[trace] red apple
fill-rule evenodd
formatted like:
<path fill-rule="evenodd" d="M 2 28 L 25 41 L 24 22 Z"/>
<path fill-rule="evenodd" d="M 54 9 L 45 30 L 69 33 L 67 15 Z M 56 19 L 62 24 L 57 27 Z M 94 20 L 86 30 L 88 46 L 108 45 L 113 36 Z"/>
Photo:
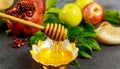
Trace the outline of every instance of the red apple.
<path fill-rule="evenodd" d="M 99 4 L 95 2 L 93 2 L 88 4 L 83 8 L 82 12 L 83 16 L 83 19 L 87 22 L 89 22 L 94 25 L 98 24 L 103 21 L 104 15 L 104 11 L 103 7 Z"/>

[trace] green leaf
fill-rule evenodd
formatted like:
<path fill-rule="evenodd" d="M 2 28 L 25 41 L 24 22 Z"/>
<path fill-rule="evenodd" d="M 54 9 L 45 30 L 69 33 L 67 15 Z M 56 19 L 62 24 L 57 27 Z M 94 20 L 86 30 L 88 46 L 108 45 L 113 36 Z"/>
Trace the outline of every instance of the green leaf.
<path fill-rule="evenodd" d="M 50 8 L 45 12 L 48 13 L 59 14 L 59 13 L 61 9 L 59 8 Z"/>
<path fill-rule="evenodd" d="M 92 38 L 80 38 L 81 42 L 83 45 L 91 47 L 93 50 L 100 51 L 101 49 L 97 42 L 95 42 L 97 41 Z"/>
<path fill-rule="evenodd" d="M 94 30 L 95 28 L 92 24 L 88 23 L 83 23 L 83 25 L 81 26 L 83 29 L 84 30 Z"/>
<path fill-rule="evenodd" d="M 66 23 L 61 20 L 59 20 L 57 15 L 53 13 L 46 13 L 44 16 L 43 24 L 41 25 L 46 26 L 48 22 L 49 23 L 55 23 L 63 25 L 66 29 L 70 28 L 70 26 L 66 24 L 64 24 Z"/>
<path fill-rule="evenodd" d="M 104 21 L 109 21 L 111 24 L 120 25 L 119 14 L 120 13 L 116 10 L 106 10 L 105 13 L 104 17 Z"/>
<path fill-rule="evenodd" d="M 95 39 L 90 38 L 86 41 L 88 41 L 88 45 L 91 47 L 92 47 L 93 50 L 100 51 L 101 49 L 99 45 Z"/>
<path fill-rule="evenodd" d="M 47 23 L 52 23 L 56 22 L 57 18 L 54 14 L 44 14 L 43 25 L 44 26 L 46 26 Z"/>
<path fill-rule="evenodd" d="M 119 12 L 116 10 L 105 10 L 105 14 L 108 14 L 106 15 L 111 14 L 115 16 L 119 15 Z"/>
<path fill-rule="evenodd" d="M 0 18 L 0 28 L 1 28 L 6 25 L 6 19 L 5 19 L 1 17 Z M 5 11 L 0 10 L 0 12 L 5 13 Z"/>
<path fill-rule="evenodd" d="M 8 36 L 12 34 L 11 29 L 10 31 L 9 29 L 5 31 L 5 35 Z"/>
<path fill-rule="evenodd" d="M 77 44 L 77 46 L 79 49 L 79 53 L 82 57 L 92 59 L 92 49 L 89 47 L 82 44 Z"/>
<path fill-rule="evenodd" d="M 68 30 L 68 38 L 70 41 L 74 41 L 77 37 L 96 37 L 96 33 L 94 31 L 94 27 L 90 24 L 89 23 L 83 26 L 82 24 L 82 26 L 70 27 Z"/>
<path fill-rule="evenodd" d="M 2 18 L 0 18 L 0 24 L 2 24 L 6 23 L 6 19 Z"/>
<path fill-rule="evenodd" d="M 58 2 L 58 0 L 46 0 L 46 7 L 47 11 L 49 8 L 56 7 Z"/>
<path fill-rule="evenodd" d="M 78 37 L 96 37 L 96 33 L 94 31 L 88 30 L 84 30 L 86 31 L 82 31 L 79 35 Z"/>
<path fill-rule="evenodd" d="M 79 54 L 84 57 L 86 58 L 90 58 L 91 60 L 92 56 L 92 48 L 84 43 L 83 44 L 83 39 L 86 39 L 84 38 L 77 38 L 75 41 L 76 45 L 79 49 Z"/>
<path fill-rule="evenodd" d="M 44 14 L 43 26 L 46 26 L 48 22 L 49 23 L 55 23 L 64 25 L 64 22 L 58 19 L 56 15 L 52 14 L 46 14 L 45 16 Z"/>
<path fill-rule="evenodd" d="M 30 39 L 30 43 L 31 47 L 32 45 L 37 43 L 39 39 L 40 40 L 45 40 L 46 38 L 46 37 L 42 31 L 38 31 L 37 33 L 33 35 Z"/>
<path fill-rule="evenodd" d="M 72 64 L 78 66 L 76 67 L 80 67 L 80 65 L 76 59 L 71 62 Z"/>
<path fill-rule="evenodd" d="M 79 50 L 80 55 L 84 57 L 85 58 L 92 59 L 92 56 L 83 50 Z"/>
<path fill-rule="evenodd" d="M 74 41 L 79 35 L 82 31 L 82 29 L 80 27 L 76 26 L 77 27 L 72 27 L 68 29 L 68 33 L 67 36 L 68 34 L 68 38 L 70 41 Z"/>

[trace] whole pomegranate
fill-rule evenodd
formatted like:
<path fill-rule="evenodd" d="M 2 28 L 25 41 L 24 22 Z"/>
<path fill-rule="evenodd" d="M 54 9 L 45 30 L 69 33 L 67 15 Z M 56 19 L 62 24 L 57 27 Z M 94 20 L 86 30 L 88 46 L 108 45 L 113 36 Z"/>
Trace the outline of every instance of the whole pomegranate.
<path fill-rule="evenodd" d="M 18 0 L 18 2 L 10 9 L 5 12 L 8 14 L 22 19 L 36 23 L 41 25 L 42 24 L 43 16 L 45 9 L 45 1 L 43 0 Z M 16 21 L 7 20 L 7 25 L 8 27 L 12 32 L 15 36 L 21 37 L 30 36 L 37 32 L 39 29 L 28 26 L 15 22 Z"/>

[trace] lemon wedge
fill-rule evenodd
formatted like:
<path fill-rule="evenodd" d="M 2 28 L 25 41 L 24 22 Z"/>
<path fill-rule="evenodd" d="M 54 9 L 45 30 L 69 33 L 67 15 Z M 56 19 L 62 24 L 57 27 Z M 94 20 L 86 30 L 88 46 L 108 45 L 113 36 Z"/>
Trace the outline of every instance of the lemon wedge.
<path fill-rule="evenodd" d="M 0 10 L 5 10 L 9 8 L 13 5 L 14 1 L 15 0 L 0 0 Z"/>
<path fill-rule="evenodd" d="M 95 31 L 97 35 L 96 39 L 99 40 L 99 41 L 104 43 L 105 44 L 120 44 L 120 27 L 116 27 L 110 24 L 110 23 L 106 21 L 102 23 Z"/>

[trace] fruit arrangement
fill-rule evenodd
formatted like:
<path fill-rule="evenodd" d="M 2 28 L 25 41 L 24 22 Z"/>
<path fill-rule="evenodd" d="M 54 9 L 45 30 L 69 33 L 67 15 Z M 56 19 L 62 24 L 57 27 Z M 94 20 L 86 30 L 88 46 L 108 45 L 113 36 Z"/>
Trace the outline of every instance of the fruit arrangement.
<path fill-rule="evenodd" d="M 68 31 L 67 38 L 70 42 L 74 42 L 79 49 L 78 54 L 79 52 L 79 55 L 85 58 L 93 59 L 92 58 L 93 51 L 100 51 L 101 49 L 97 40 L 106 44 L 120 44 L 118 38 L 119 37 L 120 37 L 118 32 L 115 30 L 119 30 L 119 28 L 114 26 L 116 25 L 120 26 L 120 14 L 115 10 L 105 10 L 104 7 L 92 0 L 76 0 L 72 3 L 68 3 L 66 4 L 61 8 L 56 7 L 57 5 L 58 0 L 46 0 L 46 2 L 43 0 L 19 0 L 13 7 L 9 9 L 5 8 L 6 9 L 5 12 L 6 13 L 13 16 L 26 20 L 31 21 L 38 24 L 45 26 L 48 24 L 46 23 L 55 23 L 63 25 Z M 30 36 L 29 42 L 31 46 L 35 44 L 39 44 L 40 39 L 41 40 L 44 41 L 47 37 L 41 30 L 31 27 L 21 24 L 15 22 L 7 19 L 7 25 L 10 30 L 13 34 L 15 36 L 25 37 Z M 27 39 L 21 41 L 15 37 L 14 45 L 15 44 L 20 45 L 24 45 L 24 43 L 23 41 L 27 42 Z M 100 25 L 97 29 L 96 26 L 100 24 Z M 9 8 L 11 6 L 10 4 Z M 108 22 L 103 22 L 106 21 Z M 100 34 L 103 33 L 105 34 Z M 16 46 L 19 47 L 21 46 Z M 15 40 L 17 39 L 17 41 Z M 15 45 L 14 47 L 16 47 Z M 109 30 L 110 29 L 112 30 Z M 117 38 L 114 38 L 115 37 Z M 22 44 L 19 44 L 20 43 Z"/>
<path fill-rule="evenodd" d="M 89 58 L 92 59 L 93 50 L 94 51 L 100 51 L 101 49 L 98 43 L 94 38 L 97 36 L 95 32 L 94 33 L 95 28 L 93 24 L 92 26 L 92 23 L 89 22 L 84 20 L 82 11 L 79 7 L 79 6 L 74 3 L 69 3 L 65 4 L 62 8 L 57 8 L 56 5 L 57 4 L 56 0 L 51 1 L 51 3 L 54 3 L 52 4 L 48 3 L 50 2 L 50 0 L 47 0 L 46 2 L 46 6 L 49 5 L 49 8 L 46 8 L 42 25 L 45 26 L 46 26 L 47 23 L 56 23 L 64 25 L 65 29 L 66 27 L 68 31 L 67 35 L 67 39 L 71 42 L 74 42 L 79 49 L 79 55 L 85 58 Z M 42 41 L 46 40 L 47 36 L 46 37 L 42 31 L 40 31 L 38 32 L 30 38 L 30 44 L 31 46 L 35 44 L 36 44 L 40 43 L 37 41 L 42 40 Z M 99 14 L 102 16 L 104 15 L 104 12 L 101 13 L 103 14 Z M 95 22 L 98 22 L 99 18 L 98 20 L 95 20 Z M 98 6 L 101 8 L 103 8 L 100 5 Z M 103 9 L 101 10 L 100 8 L 100 11 L 103 11 Z M 97 13 L 94 15 L 98 15 Z M 99 22 L 102 21 L 101 19 Z M 94 17 L 95 16 L 91 17 L 94 18 Z"/>
<path fill-rule="evenodd" d="M 102 6 L 98 3 L 97 3 L 92 0 L 88 0 L 91 2 L 87 2 L 83 3 L 85 1 L 81 0 L 77 0 L 73 3 L 69 3 L 65 4 L 62 8 L 57 8 L 56 5 L 57 4 L 56 0 L 51 1 L 52 4 L 48 3 L 51 0 L 47 0 L 46 3 L 46 7 L 49 4 L 49 8 L 47 8 L 44 15 L 44 19 L 42 25 L 46 26 L 47 23 L 56 23 L 64 25 L 67 29 L 68 31 L 67 38 L 70 42 L 74 42 L 79 49 L 78 54 L 79 52 L 79 56 L 83 56 L 81 57 L 92 59 L 93 50 L 94 51 L 100 51 L 101 49 L 97 40 L 99 40 L 100 38 L 98 38 L 100 34 L 101 36 L 101 41 L 102 41 L 106 44 L 110 44 L 111 44 L 112 41 L 114 45 L 115 44 L 116 44 L 114 40 L 116 38 L 113 38 L 111 36 L 107 36 L 112 38 L 110 43 L 109 42 L 110 39 L 105 38 L 104 37 L 110 34 L 111 32 L 108 33 L 107 30 L 103 31 L 107 33 L 109 34 L 105 35 L 97 33 L 97 29 L 100 29 L 98 28 L 94 28 L 98 25 L 104 23 L 104 21 L 108 21 L 108 23 L 115 24 L 119 25 L 119 14 L 117 11 L 113 10 L 105 10 L 103 6 Z M 44 41 L 47 37 L 42 33 L 44 32 L 40 31 L 31 37 L 30 41 L 31 47 L 34 44 L 38 44 L 40 39 Z M 79 5 L 81 3 L 80 2 L 86 5 L 83 6 Z M 104 42 L 103 40 L 109 40 L 108 41 Z M 75 60 L 74 63 L 78 65 Z M 112 18 L 113 20 L 109 19 Z M 117 20 L 118 22 L 116 22 Z M 103 32 L 102 30 L 101 32 Z M 118 34 L 117 32 L 116 34 Z M 118 40 L 117 42 L 119 42 Z M 111 28 L 112 30 L 112 27 Z"/>

